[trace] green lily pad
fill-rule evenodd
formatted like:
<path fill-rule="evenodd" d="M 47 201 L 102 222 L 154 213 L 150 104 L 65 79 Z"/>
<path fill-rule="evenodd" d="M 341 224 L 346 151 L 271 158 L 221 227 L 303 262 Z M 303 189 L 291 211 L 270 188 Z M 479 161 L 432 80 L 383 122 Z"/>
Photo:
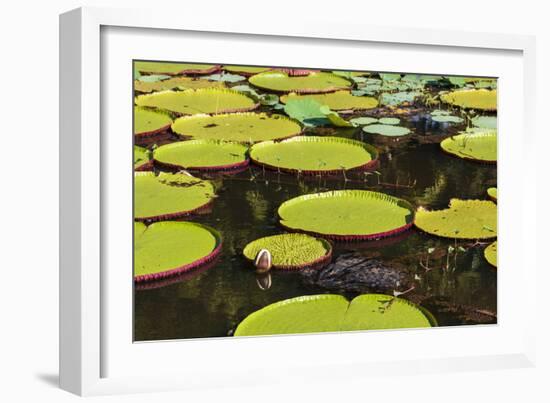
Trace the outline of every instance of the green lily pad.
<path fill-rule="evenodd" d="M 261 73 L 272 70 L 274 69 L 271 67 L 263 67 L 249 66 L 231 65 L 227 65 L 223 67 L 223 69 L 229 72 L 238 74 L 251 75 Z"/>
<path fill-rule="evenodd" d="M 401 79 L 401 74 L 395 73 L 379 73 L 380 78 L 384 81 L 396 81 Z"/>
<path fill-rule="evenodd" d="M 495 116 L 477 116 L 472 119 L 472 124 L 476 127 L 480 128 L 493 129 L 497 129 L 497 117 Z"/>
<path fill-rule="evenodd" d="M 328 124 L 328 120 L 325 115 L 321 110 L 322 105 L 317 101 L 310 99 L 300 99 L 298 100 L 288 100 L 284 107 L 284 111 L 292 118 L 297 120 L 308 126 L 318 126 Z"/>
<path fill-rule="evenodd" d="M 378 120 L 377 118 L 369 117 L 357 117 L 359 118 L 354 118 L 349 121 L 351 123 L 354 125 L 359 126 L 363 126 L 371 124 L 378 122 Z"/>
<path fill-rule="evenodd" d="M 301 136 L 278 142 L 268 141 L 259 143 L 251 147 L 250 154 L 251 160 L 257 164 L 284 171 L 308 173 L 340 173 L 344 170 L 372 167 L 378 156 L 378 151 L 370 145 L 359 141 L 336 137 Z"/>
<path fill-rule="evenodd" d="M 429 211 L 420 207 L 416 213 L 415 225 L 420 229 L 428 233 L 438 236 L 447 238 L 470 239 L 489 239 L 497 236 L 497 205 L 491 201 L 483 200 L 469 200 L 451 199 L 449 208 L 441 210 Z"/>
<path fill-rule="evenodd" d="M 136 282 L 155 280 L 179 274 L 200 266 L 214 259 L 220 253 L 221 239 L 215 231 L 200 224 L 189 222 L 173 222 L 168 221 L 154 223 L 148 226 L 140 222 L 134 222 L 134 278 Z"/>
<path fill-rule="evenodd" d="M 294 270 L 317 265 L 330 259 L 332 251 L 332 247 L 327 241 L 304 234 L 292 233 L 290 234 L 283 234 L 265 237 L 256 240 L 246 245 L 243 251 L 244 256 L 248 259 L 254 261 L 259 252 L 263 249 L 267 249 L 271 255 L 273 268 L 284 270 Z"/>
<path fill-rule="evenodd" d="M 365 294 L 357 297 L 350 302 L 342 296 L 330 294 L 320 295 L 303 296 L 280 301 L 265 307 L 247 316 L 238 326 L 235 332 L 235 336 L 248 336 L 345 331 L 406 328 L 430 327 L 434 325 L 419 307 L 405 300 L 381 294 Z"/>
<path fill-rule="evenodd" d="M 200 79 L 196 79 L 189 77 L 175 77 L 161 81 L 152 82 L 134 81 L 134 90 L 145 93 L 164 91 L 175 89 L 182 89 L 180 90 L 189 89 L 212 88 L 225 88 L 225 83 Z M 146 78 L 151 76 L 142 76 Z"/>
<path fill-rule="evenodd" d="M 337 91 L 326 94 L 315 94 L 301 95 L 293 93 L 281 97 L 281 102 L 285 103 L 290 100 L 311 99 L 318 102 L 322 105 L 327 105 L 330 109 L 335 111 L 344 110 L 363 110 L 375 108 L 378 104 L 377 99 L 371 97 L 361 96 L 354 96 L 348 91 Z"/>
<path fill-rule="evenodd" d="M 381 118 L 377 121 L 381 124 L 386 125 L 397 125 L 400 123 L 400 119 L 399 118 L 385 117 L 383 118 Z"/>
<path fill-rule="evenodd" d="M 153 135 L 164 131 L 170 128 L 172 121 L 171 117 L 166 113 L 151 110 L 146 108 L 136 107 L 134 110 L 134 135 L 139 136 L 144 136 Z"/>
<path fill-rule="evenodd" d="M 442 101 L 462 108 L 492 111 L 496 110 L 497 106 L 497 90 L 477 89 L 462 89 L 441 95 L 441 99 Z"/>
<path fill-rule="evenodd" d="M 497 189 L 496 187 L 492 187 L 488 189 L 487 188 L 487 193 L 490 198 L 494 201 L 497 201 Z"/>
<path fill-rule="evenodd" d="M 153 62 L 135 62 L 134 65 L 135 69 L 141 73 L 148 74 L 161 74 L 170 75 L 193 74 L 209 74 L 218 70 L 220 66 L 217 65 L 203 64 L 175 63 Z"/>
<path fill-rule="evenodd" d="M 157 82 L 168 79 L 172 76 L 164 75 L 147 75 L 145 76 L 140 76 L 138 79 L 139 82 L 144 82 L 148 83 Z"/>
<path fill-rule="evenodd" d="M 208 80 L 220 82 L 224 82 L 233 83 L 242 81 L 246 81 L 246 77 L 242 76 L 243 75 L 224 73 L 226 74 L 221 73 L 223 74 L 214 74 L 203 77 Z"/>
<path fill-rule="evenodd" d="M 178 91 L 166 91 L 149 94 L 141 95 L 136 98 L 136 104 L 139 106 L 152 107 L 184 115 L 205 114 L 218 114 L 234 112 L 250 111 L 258 107 L 259 104 L 252 98 L 238 91 L 220 88 L 200 88 L 202 89 Z"/>
<path fill-rule="evenodd" d="M 492 266 L 497 267 L 497 241 L 495 241 L 485 248 L 484 252 L 484 256 L 485 258 Z"/>
<path fill-rule="evenodd" d="M 382 93 L 380 97 L 380 103 L 383 105 L 393 106 L 397 106 L 406 103 L 412 103 L 417 96 L 423 95 L 419 92 L 412 91 L 408 92 L 404 91 L 404 92 L 389 93 L 389 92 Z"/>
<path fill-rule="evenodd" d="M 449 113 L 441 113 L 445 111 L 437 111 L 440 113 L 434 114 L 435 111 L 431 113 L 431 119 L 436 122 L 441 123 L 461 123 L 465 120 L 461 117 L 452 115 Z"/>
<path fill-rule="evenodd" d="M 186 216 L 207 206 L 215 198 L 214 188 L 211 182 L 199 179 L 184 173 L 173 174 L 161 172 L 157 177 L 153 172 L 136 172 L 134 179 L 134 218 L 138 221 L 155 221 Z"/>
<path fill-rule="evenodd" d="M 361 190 L 343 190 L 304 195 L 289 200 L 281 204 L 278 210 L 281 224 L 287 228 L 321 235 L 338 240 L 366 240 L 377 239 L 396 234 L 411 227 L 414 217 L 414 212 L 412 206 L 404 200 L 383 193 Z"/>
<path fill-rule="evenodd" d="M 381 134 L 379 135 L 394 137 L 399 136 L 403 136 L 408 134 L 411 132 L 408 128 L 400 126 L 395 125 L 379 124 L 374 124 L 372 125 L 364 126 L 362 130 L 367 133 L 374 134 Z"/>
<path fill-rule="evenodd" d="M 247 147 L 240 144 L 217 140 L 202 139 L 198 140 L 185 141 L 172 143 L 161 146 L 154 150 L 153 155 L 154 160 L 162 164 L 177 168 L 201 170 L 226 170 L 248 165 Z"/>
<path fill-rule="evenodd" d="M 447 138 L 441 142 L 441 148 L 445 151 L 458 157 L 471 160 L 492 163 L 497 161 L 497 137 L 496 130 L 486 129 L 482 131 L 467 132 Z"/>
<path fill-rule="evenodd" d="M 143 166 L 150 163 L 150 153 L 148 149 L 142 147 L 136 146 L 134 146 L 133 161 L 134 159 L 134 169 L 138 169 Z"/>
<path fill-rule="evenodd" d="M 316 72 L 303 76 L 290 76 L 286 73 L 278 71 L 271 71 L 254 75 L 249 78 L 249 82 L 253 85 L 259 88 L 281 92 L 312 93 L 317 93 L 330 92 L 342 89 L 348 89 L 352 86 L 351 82 L 346 79 L 330 73 Z"/>
<path fill-rule="evenodd" d="M 302 129 L 299 123 L 282 115 L 275 114 L 269 115 L 262 113 L 233 113 L 210 116 L 206 115 L 196 115 L 177 119 L 172 126 L 172 130 L 179 135 L 192 137 L 198 139 L 210 139 L 231 141 L 247 143 L 253 143 L 268 140 L 282 139 L 301 134 Z"/>

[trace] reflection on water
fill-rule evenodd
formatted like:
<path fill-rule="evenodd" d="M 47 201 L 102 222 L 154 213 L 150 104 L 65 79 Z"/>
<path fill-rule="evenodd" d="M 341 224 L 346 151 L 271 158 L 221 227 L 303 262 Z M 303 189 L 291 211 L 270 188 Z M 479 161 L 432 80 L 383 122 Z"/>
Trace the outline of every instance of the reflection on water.
<path fill-rule="evenodd" d="M 432 123 L 421 114 L 410 119 L 407 125 L 416 131 L 414 136 L 388 139 L 377 135 L 368 135 L 357 129 L 317 129 L 319 133 L 358 139 L 374 144 L 381 152 L 379 173 L 358 173 L 327 177 L 299 177 L 252 167 L 238 174 L 212 177 L 218 193 L 211 212 L 191 219 L 215 227 L 223 236 L 223 254 L 211 267 L 172 283 L 163 284 L 157 288 L 143 287 L 135 292 L 135 340 L 153 340 L 223 336 L 230 335 L 240 321 L 254 311 L 274 302 L 302 295 L 325 293 L 330 291 L 306 283 L 300 273 L 272 272 L 262 276 L 256 275 L 254 267 L 240 255 L 245 245 L 254 239 L 283 232 L 277 223 L 276 211 L 281 202 L 303 194 L 336 189 L 366 189 L 380 191 L 403 198 L 418 206 L 437 209 L 446 207 L 450 198 L 486 198 L 485 189 L 496 184 L 496 167 L 464 161 L 441 152 L 437 139 L 455 132 L 465 126 Z M 354 252 L 377 259 L 406 272 L 415 288 L 401 297 L 420 303 L 431 311 L 441 325 L 453 325 L 496 322 L 497 272 L 482 258 L 485 245 L 437 238 L 413 229 L 396 237 L 373 242 L 335 244 L 334 259 L 343 253 Z M 147 145 L 159 139 L 151 139 Z"/>

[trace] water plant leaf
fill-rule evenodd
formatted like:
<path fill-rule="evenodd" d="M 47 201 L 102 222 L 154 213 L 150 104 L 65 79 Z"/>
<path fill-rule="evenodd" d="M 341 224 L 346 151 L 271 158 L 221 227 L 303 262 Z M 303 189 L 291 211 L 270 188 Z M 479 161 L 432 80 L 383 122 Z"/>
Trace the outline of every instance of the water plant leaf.
<path fill-rule="evenodd" d="M 305 76 L 290 76 L 284 72 L 276 71 L 271 71 L 254 75 L 249 78 L 249 82 L 253 85 L 259 88 L 281 92 L 312 93 L 317 93 L 330 92 L 342 89 L 348 89 L 352 86 L 351 82 L 346 79 L 330 73 L 319 72 L 315 72 Z"/>
<path fill-rule="evenodd" d="M 241 144 L 217 140 L 201 139 L 187 141 L 175 142 L 161 146 L 154 150 L 153 155 L 154 160 L 166 166 L 177 168 L 200 170 L 227 170 L 248 165 L 248 159 L 247 155 L 248 147 Z"/>
<path fill-rule="evenodd" d="M 374 124 L 372 125 L 364 126 L 362 130 L 367 133 L 374 134 L 380 134 L 380 135 L 393 137 L 398 136 L 403 136 L 408 134 L 411 132 L 408 128 L 400 126 L 395 125 L 379 124 Z"/>
<path fill-rule="evenodd" d="M 217 114 L 235 112 L 249 111 L 258 107 L 258 103 L 250 97 L 238 91 L 220 88 L 201 88 L 181 91 L 165 91 L 141 95 L 137 97 L 135 101 L 138 106 L 152 107 L 184 115 L 205 114 Z"/>
<path fill-rule="evenodd" d="M 365 294 L 355 298 L 350 302 L 342 296 L 331 294 L 303 296 L 280 301 L 269 305 L 247 316 L 238 326 L 235 332 L 235 336 L 243 336 L 288 334 L 363 330 L 430 327 L 434 325 L 419 307 L 403 299 L 380 294 Z"/>
<path fill-rule="evenodd" d="M 342 118 L 337 112 L 330 110 L 329 106 L 323 105 L 320 109 L 321 111 L 333 126 L 340 127 L 353 127 L 355 126 L 351 123 Z"/>
<path fill-rule="evenodd" d="M 150 153 L 148 149 L 134 145 L 133 153 L 134 169 L 138 169 L 139 167 L 149 163 L 150 159 Z"/>
<path fill-rule="evenodd" d="M 365 110 L 375 108 L 378 104 L 377 99 L 371 97 L 361 96 L 355 96 L 350 93 L 350 91 L 337 91 L 326 94 L 311 94 L 303 95 L 292 93 L 281 97 L 281 102 L 286 103 L 291 100 L 310 99 L 317 101 L 322 105 L 327 105 L 332 111 L 349 110 Z"/>
<path fill-rule="evenodd" d="M 250 158 L 257 164 L 284 171 L 307 173 L 340 173 L 344 170 L 361 168 L 365 169 L 373 166 L 378 156 L 377 150 L 369 144 L 354 140 L 336 137 L 301 136 L 278 142 L 270 141 L 258 143 L 250 148 Z"/>
<path fill-rule="evenodd" d="M 359 126 L 363 126 L 371 124 L 378 122 L 378 119 L 373 117 L 357 117 L 359 118 L 354 118 L 349 121 L 351 123 L 354 125 Z"/>
<path fill-rule="evenodd" d="M 496 130 L 489 129 L 485 129 L 481 131 L 465 132 L 461 134 L 447 138 L 441 142 L 441 148 L 446 152 L 461 158 L 477 161 L 492 163 L 497 161 L 497 137 Z"/>
<path fill-rule="evenodd" d="M 214 74 L 206 76 L 203 78 L 212 81 L 224 82 L 233 83 L 246 80 L 246 77 L 242 76 L 242 75 L 226 73 L 216 73 L 218 74 Z"/>
<path fill-rule="evenodd" d="M 138 80 L 134 82 L 134 90 L 144 93 L 148 93 L 176 89 L 183 89 L 216 88 L 225 88 L 225 83 L 193 78 L 182 76 L 173 77 L 166 80 L 151 82 L 146 82 Z M 146 78 L 151 76 L 142 76 Z"/>
<path fill-rule="evenodd" d="M 471 121 L 474 126 L 479 128 L 496 129 L 497 129 L 497 117 L 495 116 L 476 116 Z"/>
<path fill-rule="evenodd" d="M 134 222 L 134 280 L 138 282 L 159 279 L 179 274 L 200 266 L 214 259 L 220 251 L 221 239 L 218 233 L 207 227 L 200 224 L 189 222 L 175 222 L 167 221 L 154 223 L 148 226 L 140 222 Z"/>
<path fill-rule="evenodd" d="M 448 114 L 443 114 L 433 115 L 432 113 L 431 118 L 432 120 L 441 123 L 459 123 L 463 122 L 464 119 L 458 116 L 456 116 Z"/>
<path fill-rule="evenodd" d="M 218 70 L 220 66 L 216 65 L 204 64 L 176 63 L 152 62 L 143 62 L 134 62 L 134 66 L 141 74 L 159 74 L 170 75 L 193 74 L 209 74 Z"/>
<path fill-rule="evenodd" d="M 134 134 L 138 136 L 144 136 L 156 134 L 164 131 L 170 128 L 172 121 L 171 117 L 166 113 L 161 112 L 139 107 L 134 107 Z"/>
<path fill-rule="evenodd" d="M 419 207 L 416 213 L 415 225 L 420 229 L 428 233 L 438 236 L 447 238 L 468 239 L 488 239 L 497 237 L 497 207 L 492 201 L 484 200 L 471 200 L 451 199 L 448 209 L 429 211 Z"/>
<path fill-rule="evenodd" d="M 284 107 L 285 113 L 291 117 L 301 122 L 306 125 L 310 126 L 323 125 L 328 123 L 325 115 L 321 110 L 322 105 L 318 101 L 311 99 L 297 99 L 295 100 L 288 100 Z"/>
<path fill-rule="evenodd" d="M 317 234 L 321 234 L 327 237 L 340 240 L 371 239 L 376 239 L 396 234 L 411 227 L 414 217 L 414 212 L 412 206 L 404 200 L 383 193 L 361 190 L 341 190 L 321 193 L 303 195 L 289 200 L 281 204 L 278 210 L 281 224 L 287 228 Z"/>
<path fill-rule="evenodd" d="M 490 187 L 492 188 L 488 188 L 487 191 L 488 196 L 494 201 L 497 201 L 498 192 L 496 187 Z"/>
<path fill-rule="evenodd" d="M 497 267 L 497 241 L 495 241 L 485 248 L 484 252 L 484 256 L 485 258 L 492 266 Z"/>
<path fill-rule="evenodd" d="M 226 71 L 233 73 L 247 75 L 251 75 L 260 73 L 272 70 L 274 68 L 270 67 L 261 67 L 251 66 L 231 65 L 226 65 L 222 67 Z"/>
<path fill-rule="evenodd" d="M 381 118 L 377 121 L 381 124 L 388 125 L 397 125 L 400 123 L 400 119 L 399 118 L 389 117 L 383 117 L 385 118 Z"/>
<path fill-rule="evenodd" d="M 410 92 L 400 92 L 392 93 L 386 92 L 381 94 L 380 99 L 380 104 L 390 106 L 395 106 L 400 105 L 406 103 L 412 103 L 417 96 L 423 95 L 419 92 L 412 91 Z"/>
<path fill-rule="evenodd" d="M 171 76 L 165 75 L 148 75 L 144 76 L 140 76 L 137 81 L 149 83 L 162 81 L 163 80 L 169 79 Z"/>
<path fill-rule="evenodd" d="M 353 79 L 359 77 L 363 78 L 365 76 L 369 76 L 371 72 L 353 71 L 343 71 L 334 70 L 332 73 L 339 76 L 343 77 L 347 79 Z"/>
<path fill-rule="evenodd" d="M 401 79 L 401 74 L 395 73 L 379 73 L 380 78 L 384 81 L 396 81 Z"/>
<path fill-rule="evenodd" d="M 462 89 L 448 93 L 446 93 L 441 95 L 441 100 L 452 105 L 468 109 L 476 109 L 490 111 L 496 110 L 497 106 L 497 90 L 477 89 Z"/>
<path fill-rule="evenodd" d="M 271 253 L 273 268 L 284 270 L 293 270 L 318 265 L 329 260 L 331 255 L 332 247 L 327 241 L 304 234 L 294 233 L 289 234 L 281 234 L 261 238 L 251 242 L 245 246 L 243 253 L 246 258 L 253 261 L 262 249 L 266 249 Z"/>
<path fill-rule="evenodd" d="M 207 115 L 198 115 L 183 117 L 176 119 L 172 126 L 172 130 L 179 135 L 191 137 L 197 139 L 209 139 L 222 140 L 246 143 L 253 143 L 268 140 L 282 139 L 292 137 L 301 134 L 302 128 L 298 122 L 285 116 L 277 114 L 268 115 L 264 113 L 234 113 L 230 114 L 223 114 L 211 116 Z"/>
<path fill-rule="evenodd" d="M 157 177 L 153 172 L 136 172 L 134 178 L 134 218 L 138 221 L 156 221 L 184 216 L 199 210 L 209 204 L 214 197 L 214 188 L 211 182 L 200 179 L 184 173 L 173 174 L 161 172 Z"/>

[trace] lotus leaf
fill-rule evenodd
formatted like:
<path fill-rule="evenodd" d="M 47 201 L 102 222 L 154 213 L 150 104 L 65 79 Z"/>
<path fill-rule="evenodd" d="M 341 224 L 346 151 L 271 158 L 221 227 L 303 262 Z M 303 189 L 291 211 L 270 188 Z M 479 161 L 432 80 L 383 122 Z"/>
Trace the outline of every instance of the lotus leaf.
<path fill-rule="evenodd" d="M 420 229 L 428 233 L 438 236 L 447 238 L 470 239 L 489 239 L 497 236 L 497 207 L 492 201 L 482 200 L 469 200 L 451 199 L 449 208 L 441 210 L 429 211 L 422 208 L 419 208 L 416 214 L 415 225 Z"/>
<path fill-rule="evenodd" d="M 318 94 L 300 95 L 293 93 L 281 97 L 281 102 L 285 103 L 290 100 L 308 99 L 312 99 L 323 105 L 327 105 L 332 110 L 338 111 L 341 110 L 364 110 L 374 108 L 378 105 L 378 101 L 374 98 L 361 96 L 361 97 L 352 95 L 349 91 L 336 91 L 336 92 L 325 94 Z"/>
<path fill-rule="evenodd" d="M 290 234 L 282 234 L 261 238 L 247 244 L 243 251 L 244 256 L 250 260 L 254 260 L 259 252 L 263 249 L 267 249 L 271 254 L 273 267 L 277 269 L 287 270 L 298 269 L 315 265 L 330 259 L 332 249 L 329 243 L 322 239 L 318 239 L 305 234 L 292 233 Z"/>
<path fill-rule="evenodd" d="M 145 148 L 137 146 L 134 146 L 133 161 L 134 159 L 134 169 L 138 169 L 139 167 L 149 163 L 150 159 L 150 151 Z"/>
<path fill-rule="evenodd" d="M 151 110 L 146 108 L 136 107 L 134 110 L 134 134 L 138 136 L 144 136 L 151 135 L 162 132 L 170 128 L 172 121 L 171 117 L 165 113 Z"/>
<path fill-rule="evenodd" d="M 383 193 L 361 190 L 341 190 L 300 196 L 284 202 L 278 209 L 281 224 L 290 229 L 319 234 L 338 240 L 377 239 L 404 231 L 412 225 L 414 214 L 412 206 L 404 200 Z"/>
<path fill-rule="evenodd" d="M 496 130 L 488 129 L 482 130 L 484 131 L 467 132 L 447 138 L 441 142 L 441 148 L 445 151 L 458 157 L 465 159 L 491 163 L 496 162 L 497 158 L 497 137 Z"/>
<path fill-rule="evenodd" d="M 325 116 L 332 125 L 338 127 L 353 127 L 355 126 L 351 123 L 342 118 L 338 113 L 331 110 L 328 106 L 324 105 L 320 108 L 320 110 Z"/>
<path fill-rule="evenodd" d="M 203 64 L 173 63 L 153 62 L 135 62 L 134 66 L 140 73 L 151 74 L 177 75 L 186 74 L 209 74 L 218 70 L 220 66 L 215 65 Z"/>
<path fill-rule="evenodd" d="M 397 125 L 400 123 L 400 119 L 399 118 L 385 117 L 383 118 L 381 118 L 377 121 L 381 124 L 386 125 Z"/>
<path fill-rule="evenodd" d="M 441 97 L 442 101 L 462 108 L 492 111 L 497 109 L 497 90 L 477 89 L 463 89 L 444 94 Z"/>
<path fill-rule="evenodd" d="M 239 74 L 250 75 L 261 73 L 272 70 L 274 68 L 268 67 L 261 67 L 249 66 L 231 65 L 227 65 L 222 68 L 227 71 L 233 73 Z"/>
<path fill-rule="evenodd" d="M 419 307 L 405 300 L 381 294 L 365 294 L 357 297 L 350 302 L 342 296 L 330 294 L 320 295 L 303 296 L 285 300 L 269 305 L 247 316 L 238 326 L 235 332 L 235 336 L 245 336 L 343 331 L 406 328 L 431 327 L 432 323 Z"/>
<path fill-rule="evenodd" d="M 205 79 L 213 81 L 221 82 L 225 82 L 232 83 L 246 80 L 246 77 L 236 74 L 223 73 L 219 74 L 214 74 L 207 76 L 204 77 Z"/>
<path fill-rule="evenodd" d="M 472 119 L 472 124 L 477 127 L 482 128 L 493 129 L 497 129 L 497 117 L 495 116 L 477 116 Z"/>
<path fill-rule="evenodd" d="M 413 92 L 407 92 L 387 93 L 383 93 L 380 98 L 380 102 L 382 105 L 395 106 L 400 105 L 406 103 L 412 103 L 417 96 L 423 95 L 419 92 Z"/>
<path fill-rule="evenodd" d="M 342 89 L 349 89 L 352 84 L 346 79 L 330 73 L 317 72 L 304 76 L 290 76 L 284 72 L 275 71 L 271 72 L 266 72 L 254 75 L 249 78 L 249 82 L 255 86 L 263 89 L 281 92 L 312 93 L 317 93 L 330 92 Z"/>
<path fill-rule="evenodd" d="M 484 252 L 484 256 L 486 259 L 492 266 L 497 267 L 497 241 L 495 241 L 485 248 Z"/>
<path fill-rule="evenodd" d="M 282 115 L 275 114 L 269 115 L 262 113 L 235 113 L 210 116 L 206 115 L 197 115 L 178 118 L 172 126 L 172 130 L 179 135 L 192 137 L 198 139 L 209 139 L 251 143 L 268 140 L 282 139 L 301 134 L 302 129 L 299 123 Z"/>
<path fill-rule="evenodd" d="M 136 104 L 140 106 L 153 107 L 184 115 L 205 114 L 217 114 L 233 112 L 248 111 L 255 109 L 258 105 L 256 101 L 241 92 L 219 88 L 200 88 L 202 89 L 179 91 L 166 91 L 149 94 L 141 95 L 136 98 Z"/>
<path fill-rule="evenodd" d="M 168 221 L 154 223 L 148 226 L 140 222 L 134 222 L 134 278 L 137 282 L 163 278 L 185 272 L 201 265 L 211 260 L 219 253 L 221 240 L 216 232 L 200 224 L 188 222 L 173 222 Z"/>
<path fill-rule="evenodd" d="M 494 201 L 498 200 L 497 199 L 498 194 L 497 189 L 496 187 L 492 187 L 487 190 L 487 192 L 488 196 Z"/>
<path fill-rule="evenodd" d="M 406 135 L 410 133 L 410 129 L 401 126 L 382 124 L 374 124 L 372 125 L 364 126 L 363 131 L 367 133 L 376 134 L 393 137 L 398 136 L 402 136 Z"/>
<path fill-rule="evenodd" d="M 189 169 L 218 170 L 231 169 L 249 164 L 248 163 L 247 152 L 248 148 L 240 144 L 216 140 L 208 140 L 202 139 L 198 140 L 185 141 L 172 143 L 161 146 L 154 150 L 153 156 L 154 160 L 166 165 L 173 167 Z"/>
<path fill-rule="evenodd" d="M 288 100 L 284 108 L 285 113 L 291 117 L 301 122 L 307 126 L 313 126 L 324 125 L 328 123 L 328 121 L 325 115 L 321 110 L 322 105 L 318 101 L 311 99 L 298 99 L 294 100 Z"/>
<path fill-rule="evenodd" d="M 316 173 L 321 172 L 330 173 L 341 172 L 345 170 L 372 167 L 377 158 L 378 154 L 375 148 L 365 143 L 359 141 L 336 137 L 301 136 L 279 142 L 269 141 L 259 143 L 253 146 L 250 151 L 250 157 L 255 163 L 275 169 L 286 171 L 308 173 Z"/>
<path fill-rule="evenodd" d="M 201 79 L 196 79 L 189 77 L 180 77 L 175 77 L 162 81 L 152 82 L 134 81 L 134 89 L 139 92 L 146 93 L 176 89 L 188 89 L 211 88 L 225 88 L 225 84 L 222 82 L 218 82 Z M 151 76 L 143 76 L 147 78 Z"/>
<path fill-rule="evenodd" d="M 463 118 L 456 116 L 448 114 L 441 114 L 433 115 L 432 113 L 431 118 L 432 120 L 441 123 L 459 123 L 463 122 Z"/>
<path fill-rule="evenodd" d="M 183 173 L 173 174 L 163 172 L 157 176 L 152 172 L 136 172 L 134 180 L 134 216 L 137 221 L 149 220 L 154 221 L 184 216 L 194 212 L 208 205 L 214 197 L 214 186 L 209 182 Z"/>
<path fill-rule="evenodd" d="M 378 122 L 378 120 L 377 118 L 369 117 L 357 117 L 359 118 L 354 118 L 350 120 L 350 124 L 351 123 L 357 126 L 363 126 L 371 124 Z"/>

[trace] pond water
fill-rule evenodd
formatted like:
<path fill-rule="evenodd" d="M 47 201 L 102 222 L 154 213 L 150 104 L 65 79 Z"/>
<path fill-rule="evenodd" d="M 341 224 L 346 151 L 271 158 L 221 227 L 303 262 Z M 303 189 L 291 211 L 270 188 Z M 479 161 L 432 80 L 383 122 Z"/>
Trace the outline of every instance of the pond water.
<path fill-rule="evenodd" d="M 135 341 L 229 336 L 247 315 L 271 303 L 298 296 L 334 292 L 306 283 L 302 274 L 271 271 L 271 288 L 261 289 L 254 267 L 242 257 L 242 250 L 247 243 L 261 237 L 285 232 L 278 224 L 276 212 L 279 205 L 290 198 L 309 193 L 341 189 L 364 189 L 380 191 L 408 200 L 414 205 L 434 209 L 446 208 L 451 198 L 487 199 L 486 188 L 496 185 L 497 167 L 468 161 L 445 154 L 440 149 L 439 140 L 465 128 L 464 124 L 433 123 L 423 110 L 401 119 L 413 131 L 414 135 L 394 138 L 364 133 L 360 128 L 308 128 L 306 134 L 327 135 L 358 139 L 374 145 L 381 151 L 379 174 L 350 173 L 328 177 L 304 177 L 264 170 L 254 166 L 234 175 L 196 175 L 214 181 L 218 196 L 209 212 L 186 219 L 210 225 L 222 233 L 223 253 L 213 264 L 171 281 L 137 287 L 135 294 Z M 435 237 L 414 228 L 398 236 L 378 241 L 334 244 L 334 258 L 351 250 L 399 268 L 409 275 L 414 288 L 400 297 L 419 303 L 434 315 L 440 326 L 495 323 L 497 308 L 497 273 L 483 258 L 483 251 L 489 242 L 458 241 Z M 146 146 L 176 141 L 172 133 L 135 143 Z"/>

